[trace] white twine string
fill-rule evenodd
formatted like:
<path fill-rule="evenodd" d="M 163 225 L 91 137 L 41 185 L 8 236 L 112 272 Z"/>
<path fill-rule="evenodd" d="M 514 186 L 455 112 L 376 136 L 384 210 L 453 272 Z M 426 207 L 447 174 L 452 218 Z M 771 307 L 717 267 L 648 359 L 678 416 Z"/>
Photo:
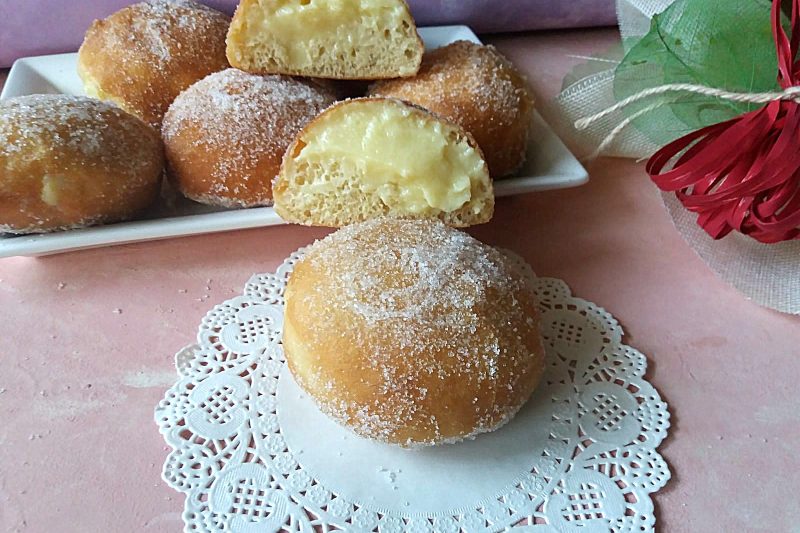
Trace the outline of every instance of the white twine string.
<path fill-rule="evenodd" d="M 631 104 L 651 96 L 672 92 L 686 92 L 708 96 L 716 97 L 731 101 L 749 103 L 766 103 L 776 100 L 794 101 L 800 103 L 800 86 L 790 87 L 780 92 L 746 93 L 734 92 L 698 85 L 683 83 L 674 83 L 646 89 L 622 100 L 608 108 L 593 115 L 579 119 L 574 124 L 575 128 L 580 131 L 584 130 L 594 123 Z M 643 108 L 621 122 L 609 132 L 588 159 L 594 159 L 604 151 L 628 125 L 641 116 L 670 102 L 663 101 Z"/>
<path fill-rule="evenodd" d="M 620 64 L 620 60 L 615 60 L 604 58 L 590 56 L 580 55 L 567 54 L 566 57 L 579 59 L 583 59 L 592 62 L 599 62 L 610 63 L 616 65 Z"/>
<path fill-rule="evenodd" d="M 610 145 L 626 127 L 639 117 L 660 107 L 665 103 L 659 102 L 660 103 L 652 104 L 634 113 L 622 121 L 608 133 L 601 143 L 597 147 L 588 157 L 589 160 L 594 160 Z"/>

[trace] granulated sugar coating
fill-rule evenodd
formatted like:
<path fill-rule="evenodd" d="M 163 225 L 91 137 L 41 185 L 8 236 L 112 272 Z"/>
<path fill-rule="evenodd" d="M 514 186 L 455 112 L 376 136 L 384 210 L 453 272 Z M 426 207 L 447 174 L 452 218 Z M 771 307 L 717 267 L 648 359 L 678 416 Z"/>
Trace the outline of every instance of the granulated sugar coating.
<path fill-rule="evenodd" d="M 147 48 L 148 53 L 156 58 L 162 63 L 166 63 L 172 58 L 173 52 L 180 53 L 181 43 L 176 35 L 176 31 L 187 32 L 210 32 L 215 30 L 215 19 L 222 20 L 221 14 L 199 3 L 188 0 L 152 0 L 130 6 L 136 14 L 133 19 L 131 37 L 139 35 L 144 38 L 136 44 Z"/>
<path fill-rule="evenodd" d="M 225 54 L 225 38 L 230 21 L 226 15 L 198 3 L 187 0 L 154 0 L 131 5 L 102 20 L 95 21 L 89 29 L 79 52 L 78 69 L 88 94 L 98 98 L 112 100 L 157 128 L 169 105 L 182 90 L 209 74 L 226 68 L 228 64 Z"/>
<path fill-rule="evenodd" d="M 394 97 L 420 105 L 460 125 L 474 137 L 483 151 L 492 177 L 496 178 L 505 176 L 517 170 L 525 160 L 528 132 L 533 116 L 533 97 L 523 76 L 514 66 L 492 46 L 485 46 L 465 41 L 458 41 L 425 54 L 419 73 L 410 78 L 376 82 L 370 89 L 370 95 Z"/>
<path fill-rule="evenodd" d="M 378 219 L 345 228 L 314 244 L 296 267 L 287 287 L 284 338 L 285 356 L 296 379 L 326 413 L 365 437 L 407 446 L 452 442 L 495 429 L 509 420 L 531 395 L 543 372 L 543 357 L 535 298 L 525 279 L 501 253 L 465 234 L 436 221 Z"/>
<path fill-rule="evenodd" d="M 250 74 L 236 69 L 227 69 L 204 78 L 178 96 L 165 117 L 162 131 L 171 170 L 182 192 L 190 198 L 215 205 L 248 207 L 272 204 L 271 182 L 278 173 L 283 155 L 296 134 L 324 109 L 334 102 L 335 98 L 317 85 L 285 76 L 263 76 Z"/>
<path fill-rule="evenodd" d="M 41 94 L 13 98 L 0 102 L 0 158 L 46 145 L 50 150 L 67 149 L 107 164 L 130 164 L 130 174 L 135 174 L 137 165 L 145 164 L 152 148 L 152 138 L 141 134 L 145 126 L 112 104 L 84 97 L 64 95 Z M 116 135 L 114 130 L 107 125 L 109 119 L 119 123 L 116 127 L 123 129 L 137 143 L 131 144 L 127 138 Z"/>

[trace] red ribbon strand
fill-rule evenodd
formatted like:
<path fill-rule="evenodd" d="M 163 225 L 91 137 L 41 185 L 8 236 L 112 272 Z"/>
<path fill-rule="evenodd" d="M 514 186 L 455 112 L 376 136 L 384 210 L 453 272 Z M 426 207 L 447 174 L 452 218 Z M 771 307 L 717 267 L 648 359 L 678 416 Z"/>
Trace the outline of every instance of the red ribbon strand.
<path fill-rule="evenodd" d="M 736 230 L 764 243 L 772 243 L 800 238 L 800 104 L 793 100 L 775 100 L 761 108 L 727 121 L 700 129 L 663 147 L 650 158 L 645 168 L 656 185 L 664 191 L 674 192 L 684 206 L 698 215 L 698 224 L 716 240 Z M 800 61 L 797 57 L 800 46 L 800 0 L 793 0 L 791 20 L 791 40 L 781 25 L 781 0 L 774 0 L 772 8 L 772 28 L 778 56 L 778 80 L 783 90 L 800 85 Z"/>

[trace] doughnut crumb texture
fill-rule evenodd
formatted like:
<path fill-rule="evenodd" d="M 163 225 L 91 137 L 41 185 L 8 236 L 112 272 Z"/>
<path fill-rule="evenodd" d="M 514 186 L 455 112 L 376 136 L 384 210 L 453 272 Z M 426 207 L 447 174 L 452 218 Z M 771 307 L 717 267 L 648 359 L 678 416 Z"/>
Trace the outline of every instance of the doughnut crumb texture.
<path fill-rule="evenodd" d="M 471 136 L 455 124 L 445 121 L 421 108 L 393 99 L 363 98 L 340 102 L 329 108 L 303 129 L 286 151 L 280 173 L 273 186 L 276 212 L 287 221 L 309 225 L 339 227 L 377 217 L 412 218 L 438 218 L 450 225 L 458 227 L 484 223 L 492 218 L 494 207 L 493 188 L 482 153 Z"/>
<path fill-rule="evenodd" d="M 164 162 L 162 146 L 157 132 L 140 120 L 111 104 L 83 97 L 63 95 L 31 95 L 0 101 L 0 231 L 19 234 L 50 232 L 127 219 L 147 207 L 157 198 L 161 183 Z"/>
<path fill-rule="evenodd" d="M 78 71 L 88 95 L 99 99 L 111 101 L 158 129 L 169 106 L 179 93 L 207 75 L 229 67 L 225 53 L 225 39 L 230 19 L 224 14 L 191 0 L 152 0 L 134 4 L 118 11 L 105 19 L 94 21 L 86 34 L 78 55 Z"/>
<path fill-rule="evenodd" d="M 284 153 L 298 132 L 316 116 L 335 101 L 334 96 L 314 83 L 279 75 L 254 75 L 235 69 L 228 69 L 208 76 L 179 95 L 165 117 L 162 131 L 171 179 L 185 196 L 201 203 L 226 207 L 252 207 L 272 204 L 272 183 L 279 172 Z"/>
<path fill-rule="evenodd" d="M 311 246 L 294 270 L 287 284 L 283 342 L 286 360 L 298 384 L 314 399 L 323 412 L 361 436 L 405 447 L 451 443 L 494 430 L 509 421 L 535 390 L 544 369 L 544 354 L 539 331 L 539 319 L 534 292 L 515 265 L 500 252 L 436 220 L 377 219 L 343 228 Z"/>
<path fill-rule="evenodd" d="M 460 125 L 473 136 L 483 151 L 492 177 L 496 179 L 513 174 L 525 163 L 529 130 L 533 119 L 534 99 L 526 80 L 513 64 L 493 47 L 465 41 L 459 41 L 426 53 L 417 76 L 405 79 L 379 81 L 372 85 L 369 92 L 371 96 L 395 97 L 419 105 Z"/>
<path fill-rule="evenodd" d="M 423 44 L 417 33 L 415 23 L 404 0 L 242 0 L 235 13 L 227 37 L 227 56 L 232 66 L 251 72 L 294 75 L 338 79 L 383 79 L 414 75 L 418 71 L 424 50 Z"/>

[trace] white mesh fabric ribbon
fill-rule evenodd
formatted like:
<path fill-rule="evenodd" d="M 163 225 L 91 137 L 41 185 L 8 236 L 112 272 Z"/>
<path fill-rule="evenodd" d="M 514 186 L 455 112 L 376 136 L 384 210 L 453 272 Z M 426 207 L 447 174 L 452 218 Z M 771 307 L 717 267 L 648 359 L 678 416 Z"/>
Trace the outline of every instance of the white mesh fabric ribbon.
<path fill-rule="evenodd" d="M 546 116 L 557 128 L 560 135 L 568 140 L 571 147 L 581 158 L 591 154 L 603 141 L 611 130 L 626 119 L 625 113 L 619 109 L 583 130 L 576 129 L 575 122 L 611 108 L 617 101 L 614 92 L 614 77 L 615 71 L 631 43 L 647 34 L 650 29 L 651 18 L 671 5 L 674 0 L 617 0 L 616 7 L 621 38 L 621 46 L 607 51 L 600 50 L 596 56 L 575 70 L 581 74 L 576 78 L 572 73 L 567 77 L 568 81 L 554 101 L 559 112 Z M 627 127 L 618 134 L 602 154 L 619 157 L 646 158 L 660 148 L 634 127 Z"/>
<path fill-rule="evenodd" d="M 536 278 L 524 261 L 511 254 L 528 276 L 540 300 L 543 333 L 548 354 L 548 368 L 540 389 L 510 424 L 496 432 L 465 443 L 422 450 L 405 450 L 364 440 L 325 418 L 299 390 L 286 370 L 280 343 L 284 286 L 302 250 L 292 255 L 275 273 L 256 275 L 247 283 L 244 294 L 214 307 L 201 322 L 197 343 L 175 355 L 179 378 L 154 411 L 160 431 L 172 450 L 164 463 L 163 478 L 176 490 L 185 494 L 185 531 L 269 532 L 276 531 L 484 532 L 509 530 L 532 533 L 613 531 L 644 532 L 653 530 L 654 518 L 650 495 L 666 484 L 671 473 L 656 450 L 670 427 L 667 406 L 644 377 L 646 357 L 621 342 L 622 329 L 611 315 L 594 304 L 571 296 L 568 286 L 556 279 Z"/>

